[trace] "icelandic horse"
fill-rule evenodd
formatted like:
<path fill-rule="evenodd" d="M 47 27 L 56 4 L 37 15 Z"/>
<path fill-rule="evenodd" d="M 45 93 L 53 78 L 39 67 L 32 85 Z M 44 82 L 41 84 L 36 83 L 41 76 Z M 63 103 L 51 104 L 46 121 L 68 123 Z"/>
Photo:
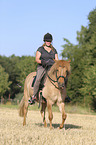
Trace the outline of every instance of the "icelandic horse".
<path fill-rule="evenodd" d="M 62 122 L 59 127 L 61 129 L 63 128 L 64 124 L 65 121 L 67 116 L 65 112 L 65 106 L 64 102 L 65 98 L 64 92 L 63 94 L 61 93 L 65 91 L 63 91 L 65 86 L 66 86 L 66 79 L 67 81 L 70 74 L 70 61 L 60 60 L 56 60 L 55 62 L 47 74 L 46 81 L 42 90 L 42 95 L 46 100 L 47 101 L 42 100 L 41 103 L 41 114 L 43 118 L 44 123 L 44 127 L 47 127 L 47 125 L 45 117 L 45 111 L 47 106 L 48 111 L 48 115 L 50 123 L 50 130 L 52 127 L 52 121 L 53 117 L 52 110 L 52 105 L 56 103 L 59 108 L 59 109 L 62 114 Z M 24 125 L 26 125 L 26 117 L 28 109 L 28 101 L 30 97 L 31 96 L 33 95 L 33 91 L 32 82 L 35 75 L 36 77 L 36 72 L 31 72 L 26 78 L 24 86 L 24 95 L 20 103 L 19 108 L 19 115 L 23 117 L 24 117 L 23 124 Z"/>

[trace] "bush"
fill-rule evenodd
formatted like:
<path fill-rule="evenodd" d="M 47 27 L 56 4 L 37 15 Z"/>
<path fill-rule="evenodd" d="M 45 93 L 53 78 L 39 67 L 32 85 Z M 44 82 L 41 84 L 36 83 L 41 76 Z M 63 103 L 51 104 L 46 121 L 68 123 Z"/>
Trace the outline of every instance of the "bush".
<path fill-rule="evenodd" d="M 23 96 L 23 93 L 20 93 L 16 94 L 16 96 L 14 100 L 13 99 L 12 104 L 16 105 L 19 104 Z"/>

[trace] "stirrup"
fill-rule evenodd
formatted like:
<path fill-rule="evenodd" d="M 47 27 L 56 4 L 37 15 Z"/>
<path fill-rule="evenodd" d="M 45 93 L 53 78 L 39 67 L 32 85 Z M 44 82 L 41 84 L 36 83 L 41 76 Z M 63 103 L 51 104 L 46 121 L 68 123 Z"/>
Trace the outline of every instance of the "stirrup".
<path fill-rule="evenodd" d="M 28 101 L 28 102 L 30 105 L 35 104 L 36 98 L 37 97 L 32 96 Z"/>

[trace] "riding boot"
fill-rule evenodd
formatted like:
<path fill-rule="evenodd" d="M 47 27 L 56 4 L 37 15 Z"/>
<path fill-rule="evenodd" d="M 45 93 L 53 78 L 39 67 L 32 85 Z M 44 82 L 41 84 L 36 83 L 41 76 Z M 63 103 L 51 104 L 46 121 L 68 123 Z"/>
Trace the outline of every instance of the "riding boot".
<path fill-rule="evenodd" d="M 69 103 L 71 100 L 72 99 L 68 96 L 67 96 L 64 101 L 65 102 Z"/>
<path fill-rule="evenodd" d="M 30 97 L 30 99 L 28 101 L 29 104 L 31 105 L 35 104 L 36 100 L 36 96 L 32 95 L 34 96 Z"/>

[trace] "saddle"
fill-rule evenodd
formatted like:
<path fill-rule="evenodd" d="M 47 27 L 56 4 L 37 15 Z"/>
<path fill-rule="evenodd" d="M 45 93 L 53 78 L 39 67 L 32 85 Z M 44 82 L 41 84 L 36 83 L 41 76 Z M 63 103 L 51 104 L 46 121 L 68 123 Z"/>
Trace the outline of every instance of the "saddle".
<path fill-rule="evenodd" d="M 39 91 L 43 89 L 44 85 L 42 79 L 44 78 L 42 78 L 40 83 L 39 90 Z M 37 75 L 36 77 L 35 75 L 32 83 L 32 86 L 33 88 L 36 80 Z"/>

